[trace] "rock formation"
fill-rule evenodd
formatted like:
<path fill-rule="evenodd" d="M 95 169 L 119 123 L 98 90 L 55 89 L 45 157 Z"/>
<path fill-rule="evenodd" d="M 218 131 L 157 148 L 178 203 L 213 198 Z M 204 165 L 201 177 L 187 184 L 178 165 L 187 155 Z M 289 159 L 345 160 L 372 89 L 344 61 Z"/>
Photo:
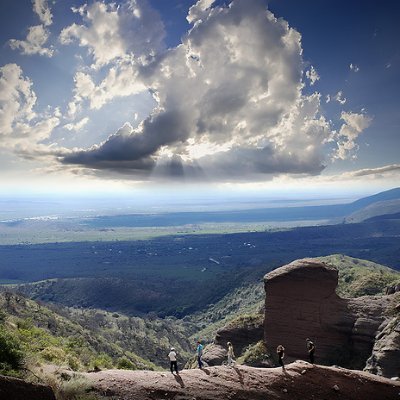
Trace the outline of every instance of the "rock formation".
<path fill-rule="evenodd" d="M 99 393 L 106 398 L 117 398 L 121 400 L 157 400 L 161 399 L 190 400 L 194 399 L 203 400 L 219 400 L 223 399 L 240 400 L 277 400 L 281 399 L 300 400 L 323 399 L 327 400 L 340 399 L 354 400 L 367 399 L 390 400 L 399 398 L 400 383 L 359 371 L 352 371 L 333 367 L 313 366 L 308 363 L 299 361 L 286 366 L 286 372 L 279 368 L 256 368 L 241 366 L 231 368 L 223 366 L 181 371 L 179 376 L 166 372 L 109 370 L 85 375 L 92 386 L 95 393 Z"/>
<path fill-rule="evenodd" d="M 263 323 L 264 319 L 264 315 L 260 313 L 253 316 L 245 316 L 241 319 L 232 321 L 222 328 L 217 331 L 214 343 L 206 347 L 203 358 L 206 363 L 211 366 L 220 365 L 227 359 L 227 342 L 233 343 L 235 356 L 239 357 L 249 345 L 254 344 L 263 339 L 264 331 Z"/>
<path fill-rule="evenodd" d="M 394 308 L 393 313 L 398 315 L 395 315 L 391 318 L 384 321 L 379 328 L 373 348 L 371 357 L 368 360 L 365 370 L 375 374 L 390 377 L 400 376 L 400 292 L 395 299 L 398 303 L 397 307 Z"/>
<path fill-rule="evenodd" d="M 284 266 L 267 274 L 264 279 L 266 298 L 264 329 L 264 336 L 268 348 L 275 349 L 280 343 L 286 347 L 286 355 L 289 360 L 300 359 L 307 359 L 306 338 L 313 340 L 317 348 L 315 356 L 316 363 L 330 365 L 335 364 L 351 368 L 362 369 L 370 356 L 379 327 L 385 319 L 384 313 L 391 302 L 391 296 L 366 296 L 354 299 L 342 299 L 335 292 L 338 281 L 338 270 L 314 259 L 303 259 Z"/>
<path fill-rule="evenodd" d="M 4 376 L 0 376 L 0 399 L 9 400 L 55 400 L 54 394 L 50 387 L 42 385 L 29 383 L 19 379 Z"/>

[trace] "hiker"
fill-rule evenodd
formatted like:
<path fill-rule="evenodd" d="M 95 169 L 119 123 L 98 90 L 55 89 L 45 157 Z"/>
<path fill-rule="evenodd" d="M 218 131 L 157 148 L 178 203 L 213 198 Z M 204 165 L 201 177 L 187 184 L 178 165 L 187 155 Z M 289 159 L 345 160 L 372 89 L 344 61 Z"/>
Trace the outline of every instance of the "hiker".
<path fill-rule="evenodd" d="M 235 358 L 232 342 L 227 342 L 228 347 L 227 358 L 227 364 L 230 368 L 235 362 L 234 358 Z"/>
<path fill-rule="evenodd" d="M 315 346 L 313 342 L 308 338 L 306 340 L 306 344 L 309 356 L 310 363 L 313 364 L 314 364 L 314 355 L 316 347 Z"/>
<path fill-rule="evenodd" d="M 197 346 L 196 350 L 198 365 L 198 366 L 201 370 L 203 366 L 202 358 L 203 352 L 203 346 L 200 341 L 197 341 Z"/>
<path fill-rule="evenodd" d="M 285 349 L 283 345 L 278 345 L 276 351 L 278 356 L 278 360 L 279 364 L 282 368 L 282 369 L 286 369 L 285 368 L 283 361 Z"/>
<path fill-rule="evenodd" d="M 175 349 L 172 347 L 168 355 L 170 362 L 170 369 L 172 374 L 173 374 L 175 368 L 176 373 L 179 374 L 178 370 L 177 361 L 177 355 Z"/>

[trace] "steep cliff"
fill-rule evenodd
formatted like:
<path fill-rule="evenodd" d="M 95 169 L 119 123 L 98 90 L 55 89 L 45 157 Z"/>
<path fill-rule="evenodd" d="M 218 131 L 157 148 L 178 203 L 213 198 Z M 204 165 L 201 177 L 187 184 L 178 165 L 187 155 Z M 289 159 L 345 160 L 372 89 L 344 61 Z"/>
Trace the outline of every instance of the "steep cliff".
<path fill-rule="evenodd" d="M 342 299 L 335 293 L 338 282 L 338 270 L 314 259 L 303 259 L 294 262 L 271 272 L 265 276 L 264 281 L 266 296 L 264 327 L 264 335 L 267 346 L 272 350 L 282 343 L 286 349 L 286 355 L 289 360 L 299 359 L 307 359 L 306 338 L 310 338 L 316 345 L 316 363 L 329 365 L 336 364 L 346 367 L 362 369 L 370 356 L 379 327 L 385 319 L 385 312 L 394 299 L 390 296 L 366 296 L 354 299 Z"/>

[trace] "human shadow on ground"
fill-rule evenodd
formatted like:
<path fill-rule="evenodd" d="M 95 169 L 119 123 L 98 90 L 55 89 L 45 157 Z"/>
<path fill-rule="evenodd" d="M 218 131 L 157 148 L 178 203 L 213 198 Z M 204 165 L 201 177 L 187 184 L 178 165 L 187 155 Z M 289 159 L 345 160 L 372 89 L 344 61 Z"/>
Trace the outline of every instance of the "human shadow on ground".
<path fill-rule="evenodd" d="M 182 388 L 186 387 L 185 386 L 184 382 L 182 378 L 179 374 L 178 372 L 177 374 L 173 374 L 173 375 L 175 379 L 179 384 L 181 387 Z"/>
<path fill-rule="evenodd" d="M 244 382 L 243 375 L 240 370 L 237 366 L 234 366 L 233 368 L 237 374 L 239 378 L 239 381 L 241 385 L 244 385 Z"/>
<path fill-rule="evenodd" d="M 202 371 L 207 375 L 210 375 L 210 371 L 207 369 L 203 367 L 204 368 L 199 369 Z"/>

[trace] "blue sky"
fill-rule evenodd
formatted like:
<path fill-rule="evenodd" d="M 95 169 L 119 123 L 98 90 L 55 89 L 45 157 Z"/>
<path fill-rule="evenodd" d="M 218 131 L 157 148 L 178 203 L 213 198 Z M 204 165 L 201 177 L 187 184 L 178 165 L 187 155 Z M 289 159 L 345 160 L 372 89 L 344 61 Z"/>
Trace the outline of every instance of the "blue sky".
<path fill-rule="evenodd" d="M 140 187 L 150 189 L 166 185 L 194 184 L 199 187 L 249 191 L 259 190 L 298 191 L 306 187 L 321 191 L 380 190 L 398 185 L 400 169 L 399 151 L 400 29 L 398 25 L 400 6 L 398 2 L 307 0 L 240 0 L 228 1 L 160 0 L 88 1 L 5 0 L 1 2 L 0 107 L 0 181 L 4 190 L 81 191 L 131 190 Z"/>

